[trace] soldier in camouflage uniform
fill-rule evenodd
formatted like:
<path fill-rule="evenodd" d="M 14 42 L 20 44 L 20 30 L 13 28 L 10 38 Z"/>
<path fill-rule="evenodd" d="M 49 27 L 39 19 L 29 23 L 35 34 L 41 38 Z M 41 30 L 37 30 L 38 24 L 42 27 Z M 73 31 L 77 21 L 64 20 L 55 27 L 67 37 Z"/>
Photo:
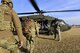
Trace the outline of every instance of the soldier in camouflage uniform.
<path fill-rule="evenodd" d="M 36 38 L 36 32 L 37 28 L 36 30 L 36 25 L 33 19 L 28 19 L 24 21 L 24 30 L 25 36 L 28 41 L 28 43 L 27 48 L 30 53 L 34 53 L 33 52 L 35 46 Z"/>
<path fill-rule="evenodd" d="M 20 49 L 23 45 L 23 38 L 22 40 L 23 35 L 21 26 L 19 18 L 14 10 L 13 10 L 11 5 L 12 1 L 10 0 L 2 0 L 1 2 L 2 4 L 0 6 L 0 53 L 6 53 L 4 52 L 9 53 L 20 53 L 19 51 L 19 47 Z M 12 28 L 12 23 L 13 23 L 17 31 L 18 36 L 19 40 L 18 46 L 16 43 L 17 43 L 17 42 L 14 37 L 12 32 L 13 26 Z"/>
<path fill-rule="evenodd" d="M 52 21 L 51 24 L 51 32 L 55 34 L 53 35 L 54 37 L 54 41 L 58 35 L 58 41 L 62 40 L 61 39 L 60 28 L 61 25 L 58 19 L 54 18 L 56 19 Z"/>
<path fill-rule="evenodd" d="M 40 24 L 36 21 L 35 20 L 36 32 L 37 38 L 39 35 Z"/>

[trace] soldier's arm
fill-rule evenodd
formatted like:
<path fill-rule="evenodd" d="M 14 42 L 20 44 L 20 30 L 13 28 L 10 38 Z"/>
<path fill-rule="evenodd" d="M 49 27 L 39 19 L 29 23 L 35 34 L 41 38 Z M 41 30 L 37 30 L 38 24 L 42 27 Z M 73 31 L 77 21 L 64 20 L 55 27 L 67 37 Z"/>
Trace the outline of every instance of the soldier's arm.
<path fill-rule="evenodd" d="M 20 41 L 24 41 L 22 39 L 23 35 L 22 30 L 21 23 L 19 19 L 19 18 L 14 10 L 12 10 L 12 16 L 13 22 L 15 26 L 18 36 Z"/>

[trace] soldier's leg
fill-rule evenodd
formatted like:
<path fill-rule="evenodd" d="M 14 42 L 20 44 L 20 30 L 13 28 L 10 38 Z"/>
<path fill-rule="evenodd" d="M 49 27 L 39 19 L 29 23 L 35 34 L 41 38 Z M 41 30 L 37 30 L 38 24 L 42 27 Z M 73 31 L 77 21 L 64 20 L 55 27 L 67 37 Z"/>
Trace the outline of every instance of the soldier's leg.
<path fill-rule="evenodd" d="M 20 52 L 23 53 L 27 53 L 27 49 L 28 41 L 26 35 L 25 36 L 26 39 L 24 39 L 25 41 L 22 48 L 20 48 Z M 19 41 L 19 40 L 17 35 L 14 36 L 17 41 Z"/>
<path fill-rule="evenodd" d="M 33 42 L 35 42 L 34 38 L 30 38 L 33 39 L 28 41 L 27 49 L 28 49 L 27 53 L 33 53 L 35 43 Z"/>
<path fill-rule="evenodd" d="M 57 36 L 56 30 L 54 30 L 54 41 L 56 38 L 56 34 Z"/>
<path fill-rule="evenodd" d="M 35 46 L 36 42 L 36 38 L 34 37 L 31 39 L 34 41 L 31 41 L 30 48 L 30 53 L 33 53 Z"/>
<path fill-rule="evenodd" d="M 0 41 L 0 45 L 2 48 L 1 47 L 2 50 L 7 51 L 9 51 L 9 53 L 19 53 L 19 51 L 18 47 L 15 43 L 14 39 L 13 39 L 9 37 L 5 39 L 1 39 Z M 6 50 L 4 50 L 4 49 L 5 49 Z M 1 53 L 1 52 L 0 51 L 0 53 Z"/>
<path fill-rule="evenodd" d="M 6 44 L 7 42 L 7 48 L 10 52 L 11 53 L 20 53 L 20 52 L 17 42 L 14 37 L 14 36 L 10 37 L 9 37 L 5 40 L 7 40 Z"/>
<path fill-rule="evenodd" d="M 28 39 L 27 49 L 27 53 L 30 53 L 30 43 Z"/>
<path fill-rule="evenodd" d="M 7 48 L 10 52 L 11 53 L 20 53 L 20 51 L 18 45 L 17 45 L 15 40 L 11 41 L 13 42 L 9 41 L 10 40 L 12 39 L 9 39 L 7 43 Z M 14 43 L 14 41 L 15 41 L 15 42 Z"/>
<path fill-rule="evenodd" d="M 31 31 L 30 35 L 29 33 L 30 37 L 30 41 L 29 39 L 30 45 L 30 53 L 34 53 L 33 52 L 35 46 L 36 40 L 36 34 L 35 36 L 36 31 Z"/>
<path fill-rule="evenodd" d="M 61 33 L 59 28 L 58 33 L 58 40 L 61 41 Z"/>

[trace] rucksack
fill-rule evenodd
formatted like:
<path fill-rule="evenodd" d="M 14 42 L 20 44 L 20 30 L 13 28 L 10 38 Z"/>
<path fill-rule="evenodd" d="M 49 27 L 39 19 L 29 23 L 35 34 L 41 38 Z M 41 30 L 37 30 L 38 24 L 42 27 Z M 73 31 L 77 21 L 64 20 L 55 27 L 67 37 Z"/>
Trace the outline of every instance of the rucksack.
<path fill-rule="evenodd" d="M 4 14 L 5 16 L 4 12 L 0 6 L 0 30 L 4 30 L 11 29 L 10 22 L 11 21 L 5 21 L 4 18 Z"/>

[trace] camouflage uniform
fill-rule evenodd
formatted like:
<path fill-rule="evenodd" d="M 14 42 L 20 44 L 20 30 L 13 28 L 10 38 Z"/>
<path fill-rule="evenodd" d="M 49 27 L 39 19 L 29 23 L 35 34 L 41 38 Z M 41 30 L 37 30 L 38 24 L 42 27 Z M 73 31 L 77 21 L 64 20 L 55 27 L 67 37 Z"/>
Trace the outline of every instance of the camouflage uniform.
<path fill-rule="evenodd" d="M 36 34 L 38 37 L 39 33 L 40 25 L 41 24 L 37 23 L 37 21 L 35 22 L 36 30 Z"/>
<path fill-rule="evenodd" d="M 26 39 L 28 40 L 28 43 L 27 48 L 29 52 L 30 50 L 30 53 L 34 53 L 33 52 L 35 46 L 36 38 L 36 27 L 35 22 L 31 19 L 29 19 L 29 21 L 28 19 L 26 23 L 25 21 L 25 27 L 24 25 Z"/>
<path fill-rule="evenodd" d="M 6 4 L 6 2 L 12 2 L 10 0 L 2 0 L 2 3 L 0 6 L 0 53 L 6 53 L 4 52 L 9 53 L 19 53 L 19 49 L 17 43 L 16 45 L 17 42 L 14 37 L 12 31 L 12 23 L 14 23 L 16 29 L 18 34 L 19 40 L 22 41 L 21 37 L 22 38 L 23 37 L 22 34 L 23 36 L 22 32 L 21 28 L 22 30 L 21 25 L 19 19 L 15 11 Z M 4 4 L 3 2 L 4 1 Z"/>
<path fill-rule="evenodd" d="M 53 35 L 54 37 L 55 40 L 58 35 L 58 41 L 62 40 L 61 39 L 60 28 L 60 22 L 55 19 L 55 21 L 54 19 L 51 27 L 51 31 L 55 34 Z"/>

